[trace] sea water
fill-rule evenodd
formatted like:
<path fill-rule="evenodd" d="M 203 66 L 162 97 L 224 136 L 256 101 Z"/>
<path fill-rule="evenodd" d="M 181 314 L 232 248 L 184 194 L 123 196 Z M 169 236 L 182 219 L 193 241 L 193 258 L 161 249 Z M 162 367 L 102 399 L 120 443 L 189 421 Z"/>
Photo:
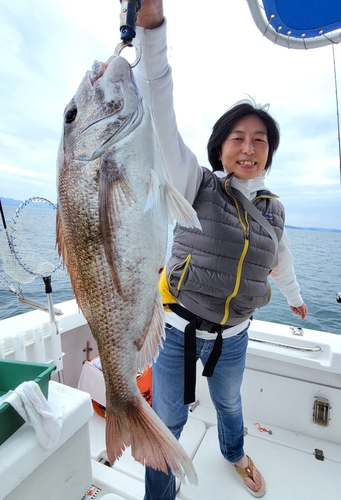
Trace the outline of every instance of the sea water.
<path fill-rule="evenodd" d="M 285 298 L 270 278 L 272 289 L 272 299 L 267 306 L 255 312 L 254 317 L 256 319 L 334 333 L 341 334 L 341 303 L 336 302 L 337 294 L 341 289 L 341 232 L 337 232 L 308 229 L 286 228 L 291 242 L 291 250 L 294 257 L 294 262 L 297 279 L 299 283 L 303 299 L 309 308 L 307 318 L 303 321 L 291 312 Z M 17 298 L 0 282 L 0 319 L 30 311 L 31 308 L 18 302 Z M 74 298 L 69 277 L 66 272 L 57 278 L 57 273 L 51 275 L 52 281 L 52 293 L 53 303 L 57 304 Z M 45 287 L 42 277 L 37 277 L 32 283 L 22 286 L 25 297 L 47 305 Z M 55 237 L 54 226 L 51 222 L 51 211 L 37 210 L 36 223 L 37 228 L 41 226 L 50 228 L 44 232 L 45 244 L 49 247 L 54 247 Z M 4 207 L 7 223 L 11 224 L 13 212 L 13 207 Z M 18 289 L 18 283 L 3 272 L 0 261 L 0 274 L 8 279 L 14 287 Z M 43 221 L 45 217 L 50 222 L 45 226 Z M 171 243 L 171 228 L 169 234 Z M 35 247 L 37 244 L 37 238 L 35 238 Z"/>

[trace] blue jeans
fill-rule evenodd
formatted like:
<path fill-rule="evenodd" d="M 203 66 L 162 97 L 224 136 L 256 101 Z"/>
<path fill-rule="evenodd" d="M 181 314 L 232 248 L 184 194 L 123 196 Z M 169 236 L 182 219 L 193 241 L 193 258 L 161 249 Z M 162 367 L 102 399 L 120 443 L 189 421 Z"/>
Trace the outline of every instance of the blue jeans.
<path fill-rule="evenodd" d="M 218 436 L 221 452 L 226 460 L 233 463 L 238 462 L 244 455 L 244 429 L 240 389 L 243 377 L 248 339 L 247 328 L 238 335 L 223 340 L 222 352 L 214 371 L 213 376 L 207 378 L 211 398 L 217 413 Z M 184 388 L 184 333 L 174 327 L 166 328 L 166 339 L 155 364 L 153 366 L 153 408 L 174 435 L 178 440 L 188 417 L 188 405 L 183 404 Z M 168 475 L 146 466 L 145 483 L 145 495 L 144 500 L 174 500 L 176 495 L 175 478 L 172 474 Z M 205 340 L 196 338 L 196 357 L 205 364 L 214 345 L 214 340 Z"/>

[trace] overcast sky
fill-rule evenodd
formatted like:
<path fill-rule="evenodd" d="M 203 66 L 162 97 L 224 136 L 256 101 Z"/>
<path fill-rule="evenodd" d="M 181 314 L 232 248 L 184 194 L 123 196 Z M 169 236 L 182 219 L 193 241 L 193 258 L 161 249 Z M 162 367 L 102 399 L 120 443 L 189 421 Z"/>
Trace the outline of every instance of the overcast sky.
<path fill-rule="evenodd" d="M 341 198 L 332 49 L 328 47 L 306 51 L 290 50 L 275 45 L 263 37 L 254 24 L 245 0 L 220 0 L 203 4 L 171 0 L 165 0 L 165 13 L 168 19 L 168 44 L 175 85 L 174 96 L 179 127 L 186 143 L 193 149 L 202 165 L 208 166 L 206 146 L 213 124 L 234 102 L 249 95 L 262 104 L 270 103 L 270 111 L 279 123 L 281 130 L 281 143 L 266 183 L 269 188 L 279 195 L 286 208 L 286 224 L 341 229 Z M 56 160 L 64 108 L 75 92 L 86 71 L 91 68 L 94 59 L 106 61 L 120 40 L 119 28 L 120 0 L 47 0 L 1 0 L 0 7 L 0 117 L 0 196 L 22 200 L 37 195 L 56 202 Z M 335 52 L 341 95 L 341 46 L 335 46 Z"/>

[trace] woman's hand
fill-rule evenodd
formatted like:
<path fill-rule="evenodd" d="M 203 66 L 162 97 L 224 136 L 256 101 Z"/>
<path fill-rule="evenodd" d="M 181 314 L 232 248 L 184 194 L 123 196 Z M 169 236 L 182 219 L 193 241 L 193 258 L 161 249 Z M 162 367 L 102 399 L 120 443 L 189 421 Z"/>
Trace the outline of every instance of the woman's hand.
<path fill-rule="evenodd" d="M 139 9 L 136 25 L 148 29 L 154 29 L 162 25 L 164 21 L 163 6 L 162 0 L 142 0 L 142 5 L 140 11 Z"/>
<path fill-rule="evenodd" d="M 302 304 L 302 305 L 298 307 L 290 306 L 290 310 L 295 314 L 301 317 L 302 321 L 306 316 L 308 312 L 308 309 L 305 303 Z"/>

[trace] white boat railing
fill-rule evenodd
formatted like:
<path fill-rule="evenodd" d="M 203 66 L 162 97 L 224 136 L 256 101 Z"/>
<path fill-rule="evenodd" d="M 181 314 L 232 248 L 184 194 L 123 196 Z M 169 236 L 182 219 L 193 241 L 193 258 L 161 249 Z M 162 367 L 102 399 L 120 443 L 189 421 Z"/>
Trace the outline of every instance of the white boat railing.
<path fill-rule="evenodd" d="M 11 359 L 19 361 L 27 361 L 31 362 L 52 364 L 56 365 L 56 371 L 60 373 L 63 369 L 63 363 L 62 359 L 64 354 L 61 347 L 60 332 L 54 323 L 44 323 L 35 328 L 24 330 L 8 336 L 1 337 L 0 342 L 0 359 Z"/>
<path fill-rule="evenodd" d="M 249 341 L 251 341 L 269 345 L 279 347 L 281 347 L 294 350 L 306 352 L 322 352 L 322 348 L 318 346 L 311 347 L 307 347 L 289 344 L 267 340 L 262 339 L 253 337 L 249 337 Z"/>

